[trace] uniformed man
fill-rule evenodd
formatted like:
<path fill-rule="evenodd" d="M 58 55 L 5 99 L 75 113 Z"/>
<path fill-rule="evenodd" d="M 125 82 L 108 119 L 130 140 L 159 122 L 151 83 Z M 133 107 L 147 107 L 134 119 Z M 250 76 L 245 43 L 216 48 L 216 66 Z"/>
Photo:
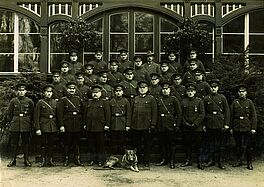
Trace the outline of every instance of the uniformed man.
<path fill-rule="evenodd" d="M 122 154 L 127 146 L 127 138 L 129 137 L 126 137 L 128 131 L 129 131 L 131 124 L 131 107 L 129 101 L 125 98 L 123 98 L 124 88 L 122 85 L 118 84 L 114 86 L 114 90 L 115 96 L 111 99 L 110 104 L 111 117 L 110 130 L 112 146 L 112 153 L 115 154 Z"/>
<path fill-rule="evenodd" d="M 128 58 L 128 51 L 126 49 L 123 49 L 119 50 L 120 55 L 119 53 L 118 67 L 118 71 L 122 73 L 124 73 L 124 70 L 128 68 L 133 68 L 134 70 L 134 66 L 133 62 L 129 61 Z"/>
<path fill-rule="evenodd" d="M 42 167 L 47 166 L 55 166 L 55 164 L 53 161 L 53 148 L 55 143 L 58 130 L 58 126 L 57 119 L 56 114 L 57 116 L 57 103 L 54 98 L 53 100 L 52 97 L 54 88 L 53 85 L 45 85 L 43 89 L 44 93 L 44 98 L 38 101 L 36 105 L 34 116 L 34 120 L 36 132 L 37 135 L 40 136 L 41 146 L 41 155 L 42 161 L 40 166 Z"/>
<path fill-rule="evenodd" d="M 182 80 L 182 84 L 184 85 L 188 82 L 194 82 L 196 81 L 195 77 L 195 73 L 198 67 L 197 65 L 197 61 L 196 59 L 192 59 L 191 61 L 190 59 L 189 65 L 190 63 L 190 67 L 187 72 L 184 73 Z"/>
<path fill-rule="evenodd" d="M 162 95 L 157 99 L 158 111 L 158 123 L 159 139 L 162 152 L 161 153 L 162 159 L 160 163 L 156 164 L 157 165 L 163 165 L 167 163 L 169 161 L 171 170 L 175 168 L 175 160 L 176 142 L 177 134 L 175 133 L 179 133 L 182 115 L 180 102 L 179 101 L 175 96 L 171 96 L 170 92 L 171 92 L 170 86 L 172 85 L 168 82 L 164 82 L 161 84 L 162 90 Z"/>
<path fill-rule="evenodd" d="M 64 143 L 65 159 L 64 166 L 68 166 L 69 164 L 70 149 L 72 146 L 74 150 L 75 164 L 75 165 L 79 166 L 83 166 L 83 165 L 80 160 L 80 155 L 79 148 L 81 136 L 81 132 L 83 128 L 83 121 L 82 117 L 83 113 L 83 108 L 80 97 L 76 95 L 76 83 L 74 82 L 70 82 L 66 84 L 68 95 L 61 98 L 61 99 L 58 104 L 57 114 L 60 130 L 60 132 L 64 134 Z"/>
<path fill-rule="evenodd" d="M 25 95 L 27 91 L 26 86 L 24 83 L 20 83 L 16 85 L 17 93 L 18 96 L 12 99 L 9 104 L 7 111 L 7 119 L 10 124 L 10 128 L 9 128 L 11 140 L 11 150 L 12 156 L 11 160 L 7 166 L 9 167 L 17 165 L 16 164 L 16 159 L 20 136 L 21 136 L 22 141 L 22 145 L 24 156 L 24 165 L 29 167 L 32 165 L 31 164 L 28 159 L 29 155 L 29 154 L 30 132 L 34 129 L 32 129 L 33 121 L 34 109 L 34 105 L 33 101 L 29 98 L 25 96 Z"/>
<path fill-rule="evenodd" d="M 102 59 L 103 55 L 103 51 L 100 49 L 96 49 L 95 52 L 94 56 L 94 60 L 89 62 L 90 63 L 94 65 L 94 74 L 96 74 L 100 71 L 107 69 L 108 69 L 108 65 L 107 62 L 103 61 Z"/>
<path fill-rule="evenodd" d="M 210 85 L 211 93 L 204 98 L 205 114 L 205 121 L 206 131 L 208 138 L 208 142 L 206 142 L 207 148 L 209 148 L 209 160 L 206 164 L 205 167 L 209 166 L 214 165 L 215 161 L 215 154 L 218 154 L 218 167 L 221 169 L 225 169 L 225 166 L 223 164 L 223 156 L 227 139 L 226 138 L 226 132 L 229 128 L 230 122 L 230 112 L 228 103 L 226 97 L 223 95 L 218 93 L 220 83 L 218 79 L 211 79 L 213 80 L 209 81 Z"/>
<path fill-rule="evenodd" d="M 172 95 L 176 96 L 177 99 L 181 102 L 185 96 L 186 92 L 185 90 L 185 86 L 183 85 L 182 84 L 182 74 L 180 73 L 175 73 L 177 74 L 173 74 L 171 78 L 172 82 L 172 91 L 171 89 Z"/>
<path fill-rule="evenodd" d="M 190 48 L 189 51 L 189 60 L 188 58 L 183 67 L 183 72 L 186 72 L 190 70 L 190 63 L 192 60 L 196 60 L 197 62 L 197 67 L 203 71 L 205 72 L 205 69 L 203 63 L 199 60 L 197 58 L 197 49 L 195 48 Z"/>
<path fill-rule="evenodd" d="M 80 97 L 81 98 L 81 102 L 83 103 L 87 102 L 90 97 L 91 99 L 91 91 L 90 87 L 84 84 L 85 79 L 84 72 L 78 72 L 74 75 L 76 75 L 77 82 L 76 91 L 76 95 Z"/>
<path fill-rule="evenodd" d="M 69 52 L 69 56 L 70 62 L 69 61 L 70 66 L 70 70 L 69 72 L 73 75 L 75 75 L 77 72 L 84 71 L 84 67 L 83 64 L 77 61 L 78 59 L 78 51 L 76 50 L 72 50 Z"/>
<path fill-rule="evenodd" d="M 114 59 L 115 60 L 111 60 L 109 61 L 110 65 L 110 72 L 108 74 L 108 82 L 107 82 L 110 86 L 114 87 L 117 84 L 121 82 L 124 78 L 122 74 L 123 73 L 118 72 L 118 62 L 119 64 L 118 60 Z"/>
<path fill-rule="evenodd" d="M 151 149 L 152 139 L 151 132 L 155 129 L 157 121 L 157 105 L 156 101 L 154 97 L 148 94 L 148 90 L 149 86 L 147 81 L 140 81 L 137 88 L 139 93 L 139 95 L 135 97 L 133 101 L 132 102 L 132 120 L 131 125 L 132 143 L 134 147 L 138 150 L 139 154 L 143 154 L 143 159 L 145 166 L 149 167 L 149 158 Z M 141 141 L 139 141 L 143 139 L 144 150 L 142 152 L 141 145 Z"/>
<path fill-rule="evenodd" d="M 59 70 L 56 70 L 52 71 L 52 77 L 53 81 L 52 84 L 54 87 L 52 97 L 53 99 L 54 97 L 55 101 L 59 101 L 60 98 L 66 95 L 67 91 L 65 86 L 66 85 L 61 82 L 60 70 L 59 72 Z"/>
<path fill-rule="evenodd" d="M 234 167 L 242 166 L 242 161 L 243 147 L 247 148 L 246 149 L 247 167 L 247 169 L 252 170 L 253 170 L 252 161 L 253 140 L 256 132 L 257 124 L 257 120 L 255 107 L 253 103 L 250 99 L 247 98 L 247 86 L 245 85 L 239 85 L 238 88 L 238 92 L 239 98 L 234 100 L 234 101 L 231 106 L 230 110 L 231 114 L 231 133 L 233 133 L 235 141 L 236 147 L 237 158 L 237 162 L 232 165 Z"/>
<path fill-rule="evenodd" d="M 72 74 L 70 74 L 69 70 L 70 66 L 69 62 L 65 61 L 62 61 L 61 66 L 61 82 L 66 85 L 69 82 L 75 82 L 76 80 L 74 75 Z"/>
<path fill-rule="evenodd" d="M 110 100 L 112 98 L 113 94 L 113 88 L 107 83 L 108 79 L 108 70 L 102 70 L 97 73 L 98 77 L 98 81 L 97 79 L 98 85 L 100 85 L 102 88 L 102 98 L 107 99 L 105 100 Z"/>
<path fill-rule="evenodd" d="M 183 99 L 181 103 L 182 111 L 182 124 L 181 128 L 183 132 L 183 137 L 184 145 L 186 153 L 186 162 L 181 165 L 181 167 L 184 167 L 192 165 L 192 154 L 193 150 L 192 146 L 193 144 L 195 145 L 195 149 L 197 156 L 198 168 L 200 169 L 204 169 L 204 166 L 202 164 L 202 160 L 201 156 L 202 150 L 202 133 L 204 128 L 202 124 L 203 121 L 205 116 L 204 105 L 202 99 L 199 98 L 195 96 L 196 92 L 196 87 L 195 83 L 188 83 L 186 86 L 186 93 L 187 97 Z"/>
<path fill-rule="evenodd" d="M 145 80 L 149 82 L 150 84 L 150 78 L 148 73 L 146 69 L 142 66 L 143 64 L 143 60 L 142 56 L 134 56 L 133 60 L 135 65 L 134 74 L 134 81 L 135 79 L 138 83 L 138 81 Z"/>
<path fill-rule="evenodd" d="M 131 103 L 132 99 L 137 95 L 137 81 L 134 80 L 134 75 L 133 68 L 126 68 L 124 71 L 124 80 L 119 83 L 124 87 L 124 97 L 127 98 L 130 103 Z"/>
<path fill-rule="evenodd" d="M 84 84 L 90 87 L 95 84 L 97 83 L 97 77 L 94 73 L 94 65 L 91 63 L 87 63 L 86 65 L 85 63 L 84 69 L 85 67 L 85 72 L 84 76 L 85 74 L 84 80 L 85 78 Z"/>
<path fill-rule="evenodd" d="M 146 70 L 148 73 L 149 74 L 154 73 L 158 73 L 159 75 L 160 71 L 160 65 L 156 63 L 155 64 L 154 57 L 155 57 L 154 53 L 153 53 L 150 51 L 148 51 L 147 54 L 147 63 L 144 63 L 143 66 Z"/>
<path fill-rule="evenodd" d="M 105 143 L 105 131 L 109 131 L 110 125 L 110 117 L 111 113 L 110 112 L 109 101 L 107 101 L 103 98 L 102 97 L 102 87 L 99 85 L 95 85 L 91 87 L 92 91 L 92 99 L 89 99 L 85 109 L 85 128 L 87 132 L 87 137 L 90 153 L 90 160 L 88 164 L 90 166 L 92 166 L 96 160 L 98 162 L 98 166 L 101 167 L 102 166 L 104 161 Z"/>
<path fill-rule="evenodd" d="M 159 83 L 160 83 L 160 75 L 156 73 L 152 73 L 150 74 L 151 82 L 151 83 L 149 87 L 149 91 L 150 95 L 154 96 L 157 99 L 161 94 L 161 87 Z"/>
<path fill-rule="evenodd" d="M 194 74 L 195 76 L 197 91 L 196 96 L 202 99 L 207 95 L 210 94 L 211 91 L 210 86 L 205 80 L 205 72 L 202 72 L 204 71 L 200 69 L 196 69 Z"/>
<path fill-rule="evenodd" d="M 177 57 L 176 55 L 176 51 L 174 50 L 170 50 L 165 53 L 168 55 L 169 65 L 169 72 L 174 73 L 183 73 L 183 69 L 181 64 L 179 63 L 181 62 L 177 62 L 176 57 Z"/>
<path fill-rule="evenodd" d="M 162 61 L 160 64 L 161 73 L 160 74 L 160 81 L 163 82 L 170 82 L 171 78 L 173 74 L 173 73 L 170 72 L 170 68 L 169 63 L 168 61 Z"/>

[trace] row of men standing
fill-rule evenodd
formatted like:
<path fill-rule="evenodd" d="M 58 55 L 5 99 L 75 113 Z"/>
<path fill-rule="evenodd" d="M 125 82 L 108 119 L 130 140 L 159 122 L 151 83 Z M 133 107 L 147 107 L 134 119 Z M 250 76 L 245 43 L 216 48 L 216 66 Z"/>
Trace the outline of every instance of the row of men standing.
<path fill-rule="evenodd" d="M 198 155 L 198 168 L 203 169 L 201 157 L 202 146 L 202 132 L 206 126 L 213 147 L 218 146 L 217 150 L 221 150 L 218 142 L 221 140 L 222 132 L 230 128 L 229 117 L 230 115 L 228 105 L 223 95 L 216 94 L 220 83 L 216 80 L 211 81 L 210 85 L 203 80 L 204 72 L 202 68 L 199 67 L 196 59 L 189 61 L 188 70 L 183 76 L 180 72 L 175 72 L 166 78 L 161 74 L 168 71 L 170 62 L 163 62 L 155 68 L 147 63 L 146 64 L 153 69 L 152 73 L 145 71 L 138 75 L 144 76 L 144 81 L 134 81 L 134 69 L 130 67 L 125 68 L 123 71 L 125 79 L 117 84 L 115 83 L 114 89 L 106 83 L 111 81 L 111 73 L 119 71 L 112 71 L 118 67 L 118 61 L 111 61 L 110 67 L 113 65 L 110 72 L 105 71 L 105 67 L 97 71 L 98 75 L 89 85 L 89 72 L 87 75 L 83 72 L 76 72 L 76 77 L 72 76 L 72 81 L 77 81 L 77 85 L 66 78 L 67 83 L 65 88 L 58 80 L 63 77 L 64 80 L 64 67 L 70 66 L 68 62 L 62 62 L 61 71 L 53 71 L 54 90 L 51 86 L 45 87 L 45 92 L 54 92 L 55 103 L 59 101 L 55 108 L 57 107 L 58 114 L 45 114 L 45 112 L 39 110 L 40 119 L 45 117 L 49 120 L 53 120 L 58 119 L 59 129 L 64 134 L 65 161 L 64 165 L 68 165 L 69 159 L 69 147 L 74 144 L 75 162 L 78 165 L 82 165 L 79 158 L 79 132 L 84 126 L 89 133 L 88 139 L 93 140 L 95 144 L 90 147 L 100 149 L 91 151 L 97 154 L 97 158 L 91 157 L 90 166 L 96 159 L 101 166 L 104 146 L 104 130 L 112 130 L 113 124 L 118 123 L 122 124 L 122 128 L 118 127 L 115 131 L 126 131 L 131 128 L 133 146 L 140 150 L 140 139 L 144 139 L 144 161 L 145 165 L 149 165 L 149 159 L 151 136 L 151 132 L 155 129 L 160 131 L 161 148 L 163 146 L 162 165 L 164 162 L 165 158 L 170 161 L 170 167 L 175 168 L 175 133 L 182 129 L 187 157 L 186 162 L 181 166 L 187 166 L 191 164 L 192 143 L 196 143 L 196 151 Z M 231 117 L 232 121 L 231 126 L 235 123 L 236 128 L 232 128 L 235 132 L 244 132 L 236 136 L 236 143 L 240 146 L 241 139 L 246 136 L 249 132 L 255 134 L 255 124 L 256 118 L 254 114 L 254 104 L 244 97 L 247 102 L 235 100 L 231 108 Z M 239 166 L 242 165 L 241 149 L 239 147 L 238 151 L 238 161 L 235 165 Z M 43 104 L 42 108 L 52 108 L 48 102 L 44 100 L 39 100 Z M 11 122 L 14 116 L 22 118 L 28 116 L 16 111 L 17 115 L 9 117 Z M 85 66 L 88 70 L 96 67 L 95 63 L 89 63 Z M 219 168 L 224 169 L 220 151 L 219 154 Z M 46 144 L 53 144 L 47 142 L 53 138 L 43 136 Z M 249 169 L 253 169 L 249 153 L 248 166 Z M 246 86 L 241 86 L 238 93 L 242 92 L 246 92 Z M 12 106 L 19 105 L 16 101 L 20 101 L 19 97 L 13 101 Z M 83 122 L 75 127 L 75 122 L 80 120 L 81 116 Z M 142 57 L 134 58 L 136 65 L 140 59 L 142 64 Z M 52 157 L 49 156 L 48 164 L 53 165 Z M 117 100 L 120 96 L 125 103 L 118 103 Z M 25 165 L 29 165 L 26 153 L 25 155 Z M 12 159 L 9 166 L 15 165 L 15 159 Z M 37 129 L 36 134 L 41 135 L 41 129 Z M 186 82 L 186 87 L 182 86 L 182 82 Z M 35 126 L 37 123 L 38 116 L 35 118 Z M 112 139 L 119 136 L 113 134 Z M 153 54 L 148 54 L 151 59 Z M 76 92 L 81 97 L 75 96 Z M 43 152 L 45 152 L 45 146 L 43 146 Z M 235 120 L 238 116 L 240 121 Z M 158 85 L 160 79 L 162 84 Z M 20 86 L 17 90 L 24 88 Z M 46 163 L 44 158 L 42 164 Z M 85 82 L 88 86 L 85 88 Z M 214 88 L 217 88 L 214 94 Z M 129 119 L 131 114 L 132 120 Z M 131 108 L 127 106 L 131 104 Z M 36 116 L 38 112 L 34 112 Z M 206 120 L 204 124 L 204 116 Z M 207 165 L 211 165 L 210 161 Z M 192 82 L 194 79 L 196 83 Z M 11 137 L 18 137 L 14 135 Z"/>

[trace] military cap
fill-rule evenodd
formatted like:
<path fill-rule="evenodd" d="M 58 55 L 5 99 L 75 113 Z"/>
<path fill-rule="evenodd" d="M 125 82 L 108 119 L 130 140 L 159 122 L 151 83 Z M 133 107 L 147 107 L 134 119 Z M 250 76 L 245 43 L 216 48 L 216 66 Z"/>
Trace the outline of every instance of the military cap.
<path fill-rule="evenodd" d="M 124 86 L 120 84 L 116 84 L 114 87 L 115 92 L 117 90 L 124 90 Z"/>
<path fill-rule="evenodd" d="M 77 78 L 83 78 L 84 76 L 84 72 L 80 71 L 78 72 L 76 72 L 75 75 Z"/>
<path fill-rule="evenodd" d="M 63 60 L 60 65 L 61 67 L 65 67 L 65 64 L 68 68 L 70 64 L 68 61 L 67 61 Z"/>
<path fill-rule="evenodd" d="M 114 63 L 118 64 L 118 60 L 117 59 L 113 59 L 109 61 L 109 64 L 113 64 Z"/>
<path fill-rule="evenodd" d="M 137 85 L 139 87 L 148 87 L 149 85 L 147 81 L 143 80 L 142 80 L 138 82 Z"/>
<path fill-rule="evenodd" d="M 103 89 L 102 88 L 100 85 L 96 84 L 94 85 L 92 85 L 91 88 L 92 92 L 99 92 Z"/>
<path fill-rule="evenodd" d="M 189 59 L 189 64 L 196 64 L 197 63 L 197 59 L 191 59 L 190 61 Z"/>
<path fill-rule="evenodd" d="M 117 51 L 121 54 L 122 53 L 128 53 L 128 50 L 124 49 L 121 49 Z"/>
<path fill-rule="evenodd" d="M 197 54 L 198 50 L 196 48 L 192 47 L 188 50 L 189 54 L 193 51 L 195 51 Z"/>
<path fill-rule="evenodd" d="M 66 82 L 66 87 L 69 88 L 75 88 L 76 84 L 75 82 L 71 81 L 67 83 Z"/>
<path fill-rule="evenodd" d="M 104 52 L 103 51 L 102 49 L 98 48 L 94 50 L 94 52 L 95 54 L 100 53 Z"/>
<path fill-rule="evenodd" d="M 188 82 L 186 85 L 186 90 L 196 90 L 196 84 L 193 82 Z"/>
<path fill-rule="evenodd" d="M 170 49 L 172 50 L 167 50 L 166 53 L 168 55 L 172 54 L 176 54 L 177 53 L 176 50 L 174 50 Z"/>
<path fill-rule="evenodd" d="M 248 88 L 247 85 L 243 84 L 239 84 L 237 87 L 237 90 L 240 91 L 247 91 Z"/>
<path fill-rule="evenodd" d="M 49 88 L 51 88 L 53 91 L 54 87 L 52 84 L 47 84 L 43 86 L 43 91 L 45 91 Z"/>
<path fill-rule="evenodd" d="M 137 55 L 132 58 L 134 59 L 132 60 L 137 61 L 135 60 L 140 58 L 142 61 L 143 59 L 143 57 L 139 55 Z"/>
<path fill-rule="evenodd" d="M 182 76 L 182 73 L 174 73 L 171 78 L 174 79 L 179 79 L 180 78 L 181 80 Z"/>
<path fill-rule="evenodd" d="M 167 61 L 161 61 L 160 64 L 162 66 L 166 65 L 167 67 L 169 64 L 169 62 Z"/>
<path fill-rule="evenodd" d="M 89 62 L 85 64 L 84 67 L 86 69 L 89 67 L 93 68 L 94 66 L 94 64 L 90 62 Z"/>
<path fill-rule="evenodd" d="M 218 79 L 213 79 L 209 81 L 208 81 L 211 87 L 212 86 L 219 86 L 220 84 L 220 80 Z"/>
<path fill-rule="evenodd" d="M 70 51 L 69 54 L 71 56 L 73 56 L 71 55 L 75 53 L 77 56 L 78 52 L 78 51 L 74 49 Z"/>
<path fill-rule="evenodd" d="M 199 68 L 195 70 L 195 75 L 199 75 L 204 74 L 206 73 L 201 69 Z"/>
<path fill-rule="evenodd" d="M 147 51 L 147 56 L 153 56 L 154 58 L 155 54 L 151 51 Z"/>
<path fill-rule="evenodd" d="M 151 73 L 150 76 L 151 79 L 157 79 L 161 76 L 157 73 Z"/>
<path fill-rule="evenodd" d="M 26 87 L 26 83 L 22 82 L 17 84 L 16 85 L 16 89 L 18 89 L 22 88 L 26 89 L 27 85 Z"/>
<path fill-rule="evenodd" d="M 132 74 L 134 69 L 130 67 L 129 67 L 125 69 L 124 72 L 126 74 Z"/>
<path fill-rule="evenodd" d="M 56 77 L 60 76 L 61 72 L 60 70 L 54 70 L 51 72 L 53 76 L 58 76 Z"/>
<path fill-rule="evenodd" d="M 171 83 L 167 81 L 163 81 L 160 85 L 161 85 L 162 89 L 170 88 L 171 84 Z"/>
<path fill-rule="evenodd" d="M 97 75 L 101 77 L 102 75 L 103 77 L 107 76 L 108 70 L 102 70 L 98 72 L 97 71 Z"/>

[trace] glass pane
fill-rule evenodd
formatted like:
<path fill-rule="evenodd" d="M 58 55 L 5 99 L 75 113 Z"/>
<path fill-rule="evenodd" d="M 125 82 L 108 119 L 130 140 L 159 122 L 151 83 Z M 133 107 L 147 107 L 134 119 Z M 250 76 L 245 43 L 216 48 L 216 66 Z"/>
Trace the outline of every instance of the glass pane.
<path fill-rule="evenodd" d="M 62 33 L 65 28 L 65 26 L 66 22 L 57 22 L 53 24 L 50 26 L 50 33 Z"/>
<path fill-rule="evenodd" d="M 226 33 L 244 33 L 244 16 L 240 16 L 239 18 L 235 19 L 228 23 L 223 27 L 223 32 Z"/>
<path fill-rule="evenodd" d="M 118 14 L 112 15 L 110 17 L 110 32 L 129 33 L 128 32 L 128 13 L 122 13 Z"/>
<path fill-rule="evenodd" d="M 206 70 L 206 71 L 210 71 L 212 68 L 212 64 L 213 66 L 212 61 L 213 61 L 212 58 L 212 54 L 202 54 L 204 55 L 199 55 L 199 60 L 201 60 Z"/>
<path fill-rule="evenodd" d="M 6 55 L 4 54 L 0 54 L 0 72 L 14 72 L 14 55 L 9 55 L 11 54 Z"/>
<path fill-rule="evenodd" d="M 93 60 L 94 60 L 94 54 L 84 54 L 84 64 L 85 64 Z"/>
<path fill-rule="evenodd" d="M 199 21 L 199 25 L 201 25 L 203 29 L 207 30 L 210 34 L 211 33 L 213 32 L 214 25 L 208 22 L 203 21 Z"/>
<path fill-rule="evenodd" d="M 154 16 L 151 14 L 149 14 L 141 12 L 135 12 L 135 32 L 153 32 L 153 24 Z"/>
<path fill-rule="evenodd" d="M 111 34 L 110 37 L 110 51 L 112 52 L 116 52 L 121 49 L 128 49 L 128 35 L 126 34 Z"/>
<path fill-rule="evenodd" d="M 151 34 L 136 34 L 135 37 L 135 51 L 138 52 L 145 52 L 150 50 L 153 51 L 153 35 Z"/>
<path fill-rule="evenodd" d="M 171 32 L 176 31 L 178 30 L 178 26 L 175 24 L 165 19 L 161 18 L 161 30 L 160 28 L 161 32 Z"/>
<path fill-rule="evenodd" d="M 253 33 L 257 33 L 261 32 L 264 33 L 264 28 L 263 24 L 264 16 L 264 10 L 260 10 L 262 11 L 257 11 L 250 13 L 250 32 Z"/>
<path fill-rule="evenodd" d="M 57 41 L 58 41 L 59 35 L 60 34 L 51 34 L 50 37 L 50 52 L 53 53 L 60 53 L 67 52 L 62 49 L 64 48 L 60 48 L 60 47 Z"/>
<path fill-rule="evenodd" d="M 0 33 L 13 33 L 14 31 L 14 13 L 12 13 L 12 12 L 1 9 L 0 10 Z"/>
<path fill-rule="evenodd" d="M 244 51 L 244 36 L 242 35 L 223 35 L 223 52 L 226 53 L 235 53 Z"/>
<path fill-rule="evenodd" d="M 60 63 L 64 60 L 68 60 L 68 54 L 51 54 L 50 57 L 50 67 L 51 67 L 50 69 L 51 71 L 55 69 L 60 69 Z"/>
<path fill-rule="evenodd" d="M 93 52 L 94 49 L 91 49 L 91 47 L 86 45 L 84 48 L 84 51 L 87 52 Z M 102 49 L 103 47 L 102 48 L 103 40 L 103 34 L 99 34 L 100 36 L 101 44 L 102 45 L 97 47 L 100 48 Z"/>
<path fill-rule="evenodd" d="M 103 20 L 104 19 L 100 19 L 93 22 L 93 24 L 94 24 L 97 31 L 99 32 L 103 32 L 103 26 L 102 28 Z"/>
<path fill-rule="evenodd" d="M 166 52 L 166 46 L 167 48 L 166 44 L 166 42 L 167 44 L 166 39 L 169 35 L 170 34 L 161 34 L 161 39 L 160 37 L 161 41 L 160 45 L 161 49 L 160 47 L 161 52 Z"/>
<path fill-rule="evenodd" d="M 19 37 L 19 53 L 36 53 L 40 52 L 40 35 L 38 34 L 20 34 Z"/>
<path fill-rule="evenodd" d="M 40 55 L 38 54 L 19 54 L 18 59 L 18 63 L 19 67 L 18 65 L 19 72 L 23 71 L 24 68 L 30 68 L 31 70 L 31 67 L 33 71 L 39 71 L 39 67 Z"/>
<path fill-rule="evenodd" d="M 14 51 L 14 34 L 0 34 L 0 53 L 13 53 Z"/>
<path fill-rule="evenodd" d="M 262 36 L 250 36 L 250 41 L 249 39 L 250 45 L 250 52 L 253 53 L 264 53 L 264 35 Z"/>
<path fill-rule="evenodd" d="M 263 68 L 264 66 L 264 55 L 250 55 L 250 62 L 252 62 L 258 66 L 259 68 L 259 66 Z"/>
<path fill-rule="evenodd" d="M 21 16 L 19 16 L 19 33 L 39 33 L 40 31 L 40 27 L 33 21 L 28 18 Z"/>

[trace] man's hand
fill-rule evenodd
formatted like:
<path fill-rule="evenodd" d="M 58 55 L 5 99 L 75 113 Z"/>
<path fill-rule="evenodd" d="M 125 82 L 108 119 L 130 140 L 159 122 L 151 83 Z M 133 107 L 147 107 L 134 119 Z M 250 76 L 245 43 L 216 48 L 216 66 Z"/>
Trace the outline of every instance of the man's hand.
<path fill-rule="evenodd" d="M 39 137 L 41 134 L 41 130 L 36 130 L 36 133 Z"/>
<path fill-rule="evenodd" d="M 109 126 L 104 126 L 104 130 L 107 131 L 109 130 Z"/>
<path fill-rule="evenodd" d="M 60 127 L 60 132 L 64 133 L 65 131 L 65 127 L 63 126 Z"/>
<path fill-rule="evenodd" d="M 255 129 L 251 129 L 250 133 L 251 131 L 251 134 L 255 134 L 256 132 L 256 130 Z"/>
<path fill-rule="evenodd" d="M 126 126 L 126 131 L 129 131 L 130 129 L 130 127 L 128 126 Z"/>
<path fill-rule="evenodd" d="M 203 131 L 206 132 L 206 126 L 203 126 Z"/>

